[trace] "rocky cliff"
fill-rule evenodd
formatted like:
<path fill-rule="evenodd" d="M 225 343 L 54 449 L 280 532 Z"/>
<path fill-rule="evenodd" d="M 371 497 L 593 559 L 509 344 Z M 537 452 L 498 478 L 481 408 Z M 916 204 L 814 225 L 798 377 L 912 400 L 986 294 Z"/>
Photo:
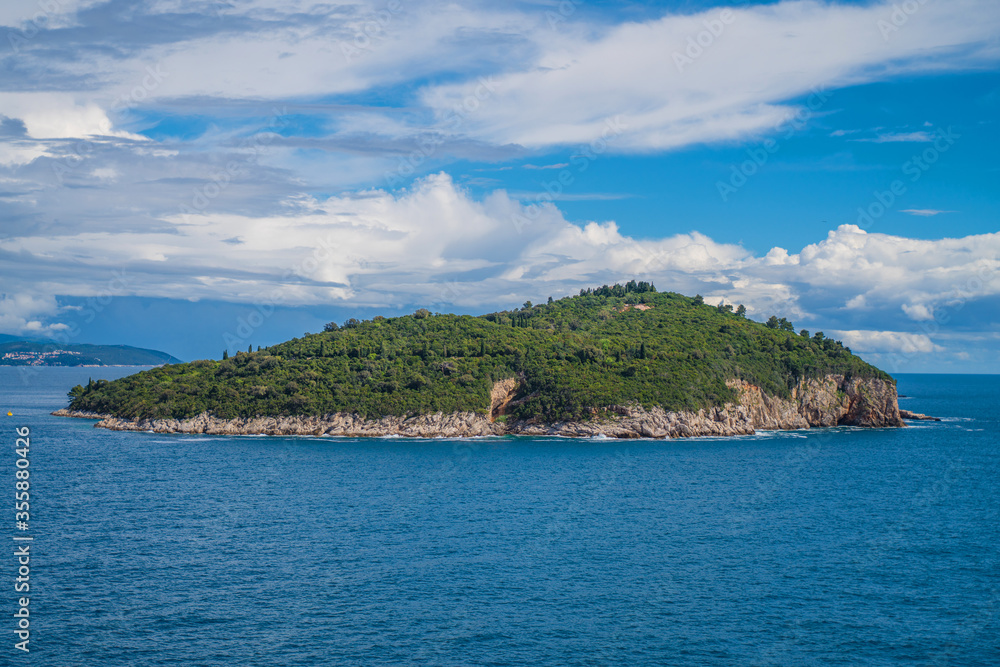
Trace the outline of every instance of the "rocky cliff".
<path fill-rule="evenodd" d="M 102 419 L 96 426 L 113 430 L 130 430 L 169 433 L 301 435 L 456 437 L 495 435 L 554 435 L 574 437 L 605 436 L 619 438 L 661 438 L 745 435 L 759 430 L 778 430 L 849 425 L 868 427 L 900 427 L 904 425 L 899 412 L 895 385 L 880 379 L 848 379 L 838 374 L 820 379 L 804 380 L 792 390 L 790 398 L 770 396 L 756 386 L 734 379 L 728 384 L 737 391 L 738 402 L 695 412 L 668 412 L 657 407 L 646 409 L 639 406 L 611 406 L 592 410 L 593 419 L 581 422 L 545 423 L 504 420 L 504 408 L 515 400 L 518 384 L 514 379 L 497 382 L 491 395 L 491 409 L 488 415 L 471 412 L 426 414 L 411 417 L 391 416 L 367 420 L 354 414 L 338 413 L 321 416 L 266 417 L 221 419 L 205 413 L 188 419 L 133 420 L 64 410 L 56 411 L 54 415 Z"/>

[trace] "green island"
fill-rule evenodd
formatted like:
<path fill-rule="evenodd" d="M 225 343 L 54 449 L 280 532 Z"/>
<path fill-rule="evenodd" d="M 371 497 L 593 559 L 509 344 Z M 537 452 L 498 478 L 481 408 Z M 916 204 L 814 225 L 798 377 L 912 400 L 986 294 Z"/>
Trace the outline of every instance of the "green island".
<path fill-rule="evenodd" d="M 180 363 L 179 359 L 160 351 L 121 345 L 70 344 L 47 341 L 27 340 L 10 337 L 12 340 L 0 340 L 0 366 L 135 366 Z"/>
<path fill-rule="evenodd" d="M 706 305 L 701 298 L 657 291 L 651 283 L 632 281 L 583 291 L 578 295 L 480 316 L 434 314 L 422 309 L 410 315 L 326 325 L 326 330 L 269 347 L 212 360 L 166 365 L 110 382 L 98 381 L 71 389 L 68 413 L 101 415 L 130 420 L 186 419 L 205 414 L 220 419 L 351 413 L 361 419 L 434 414 L 475 413 L 495 422 L 546 423 L 599 421 L 609 414 L 607 405 L 676 412 L 704 410 L 740 401 L 739 387 L 751 386 L 763 395 L 789 400 L 807 381 L 838 377 L 831 401 L 841 400 L 848 382 L 877 381 L 891 389 L 890 404 L 895 405 L 895 383 L 886 373 L 863 361 L 838 341 L 804 331 L 795 332 L 789 321 L 773 316 L 765 324 L 747 319 L 745 307 Z M 507 394 L 498 408 L 496 386 L 509 381 Z"/>

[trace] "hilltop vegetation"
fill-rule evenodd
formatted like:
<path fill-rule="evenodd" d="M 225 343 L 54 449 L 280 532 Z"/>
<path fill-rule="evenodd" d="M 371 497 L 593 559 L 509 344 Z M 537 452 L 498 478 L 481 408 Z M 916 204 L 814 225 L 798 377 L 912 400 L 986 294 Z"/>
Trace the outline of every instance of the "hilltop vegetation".
<path fill-rule="evenodd" d="M 634 282 L 582 291 L 580 295 L 476 317 L 418 311 L 411 315 L 327 325 L 327 331 L 298 338 L 255 352 L 241 352 L 230 358 L 164 366 L 114 381 L 73 387 L 70 408 L 128 418 L 185 418 L 207 411 L 220 418 L 353 412 L 368 417 L 463 411 L 489 412 L 492 383 L 512 377 L 521 378 L 520 392 L 508 411 L 512 418 L 550 421 L 586 419 L 592 407 L 637 403 L 676 411 L 718 405 L 735 397 L 725 380 L 740 377 L 774 395 L 787 396 L 800 379 L 831 374 L 889 378 L 856 356 L 838 342 L 805 332 L 795 333 L 787 320 L 772 318 L 766 325 L 744 318 L 744 308 L 715 307 L 677 293 L 658 293 L 651 284 Z"/>

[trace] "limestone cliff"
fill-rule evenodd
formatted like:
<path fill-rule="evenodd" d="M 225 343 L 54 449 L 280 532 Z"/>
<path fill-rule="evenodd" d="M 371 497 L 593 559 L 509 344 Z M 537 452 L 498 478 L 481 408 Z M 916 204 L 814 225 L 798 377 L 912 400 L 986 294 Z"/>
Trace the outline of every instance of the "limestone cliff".
<path fill-rule="evenodd" d="M 113 430 L 129 430 L 171 433 L 302 435 L 457 437 L 496 435 L 554 435 L 574 437 L 603 436 L 619 438 L 661 438 L 745 435 L 759 430 L 778 430 L 847 425 L 867 427 L 900 427 L 904 425 L 899 412 L 895 385 L 880 379 L 848 379 L 838 374 L 819 379 L 803 380 L 792 390 L 790 398 L 774 397 L 739 379 L 727 383 L 738 392 L 737 402 L 694 412 L 667 412 L 658 407 L 647 409 L 637 406 L 611 406 L 593 409 L 594 419 L 580 422 L 547 423 L 503 420 L 504 408 L 515 402 L 519 384 L 515 378 L 496 383 L 491 394 L 491 407 L 488 415 L 470 412 L 428 414 L 409 417 L 388 416 L 377 419 L 365 419 L 353 414 L 339 413 L 320 416 L 264 417 L 221 419 L 205 413 L 188 419 L 134 420 L 63 410 L 52 413 L 58 415 L 102 419 L 96 426 Z"/>

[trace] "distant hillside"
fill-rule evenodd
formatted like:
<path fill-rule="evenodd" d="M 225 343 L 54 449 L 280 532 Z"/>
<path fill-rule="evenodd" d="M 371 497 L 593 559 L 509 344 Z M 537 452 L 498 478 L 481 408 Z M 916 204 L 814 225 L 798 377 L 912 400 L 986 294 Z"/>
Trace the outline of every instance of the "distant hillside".
<path fill-rule="evenodd" d="M 676 293 L 657 293 L 650 284 L 630 282 L 536 305 L 474 317 L 418 311 L 412 315 L 328 325 L 328 331 L 222 360 L 205 360 L 154 369 L 111 382 L 98 382 L 72 389 L 70 409 L 132 419 L 191 417 L 205 412 L 222 418 L 350 413 L 366 417 L 461 412 L 490 413 L 498 382 L 513 379 L 512 394 L 502 405 L 503 418 L 548 421 L 589 419 L 596 407 L 618 405 L 658 406 L 666 410 L 695 410 L 735 400 L 736 392 L 726 381 L 739 379 L 775 396 L 787 397 L 800 381 L 835 374 L 850 378 L 892 379 L 854 355 L 839 342 L 805 332 L 794 333 L 789 322 L 773 317 L 766 325 L 744 318 L 745 309 L 717 308 Z"/>
<path fill-rule="evenodd" d="M 11 340 L 11 336 L 4 336 L 5 340 L 0 338 L 0 365 L 11 366 L 79 366 L 155 365 L 181 363 L 179 359 L 163 352 L 121 345 L 64 344 L 31 340 Z"/>

